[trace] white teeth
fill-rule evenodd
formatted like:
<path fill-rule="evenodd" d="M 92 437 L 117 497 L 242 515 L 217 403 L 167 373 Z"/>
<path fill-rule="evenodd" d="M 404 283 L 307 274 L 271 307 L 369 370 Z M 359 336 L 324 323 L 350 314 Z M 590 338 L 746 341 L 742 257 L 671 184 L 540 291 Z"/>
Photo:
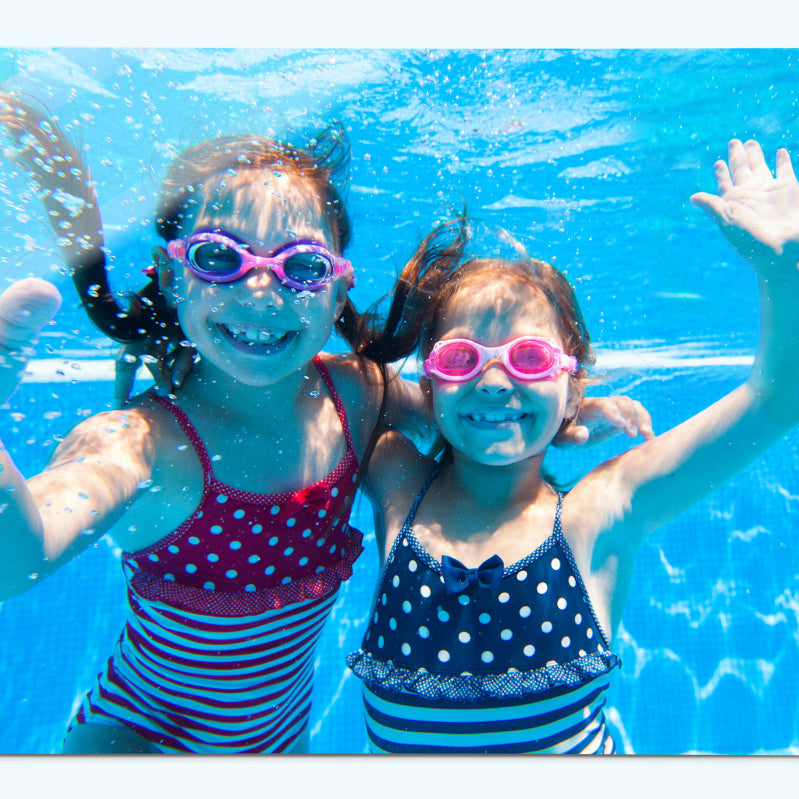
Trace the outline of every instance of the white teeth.
<path fill-rule="evenodd" d="M 467 415 L 472 421 L 494 423 L 513 422 L 522 420 L 527 414 L 522 412 L 508 411 L 484 411 L 480 412 L 474 412 Z"/>
<path fill-rule="evenodd" d="M 238 326 L 225 324 L 223 327 L 233 338 L 241 341 L 250 342 L 261 344 L 273 344 L 280 340 L 285 334 L 250 326 Z"/>

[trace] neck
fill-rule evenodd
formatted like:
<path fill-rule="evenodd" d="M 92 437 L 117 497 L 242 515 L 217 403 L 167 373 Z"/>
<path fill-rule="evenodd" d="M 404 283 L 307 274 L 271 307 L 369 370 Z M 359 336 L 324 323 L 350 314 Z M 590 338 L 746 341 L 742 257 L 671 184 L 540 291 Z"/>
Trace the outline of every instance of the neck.
<path fill-rule="evenodd" d="M 508 506 L 518 504 L 529 505 L 541 492 L 551 490 L 540 472 L 545 452 L 519 462 L 502 466 L 482 464 L 462 457 L 455 451 L 452 463 L 446 467 L 444 477 L 450 490 L 456 492 L 462 497 L 486 508 Z"/>
<path fill-rule="evenodd" d="M 197 406 L 201 406 L 212 411 L 217 410 L 223 415 L 234 414 L 239 418 L 254 418 L 261 425 L 268 419 L 278 420 L 293 415 L 301 404 L 300 398 L 319 388 L 317 384 L 321 377 L 311 361 L 302 369 L 292 373 L 269 385 L 246 385 L 206 361 L 200 361 L 187 377 L 180 393 L 181 398 Z"/>

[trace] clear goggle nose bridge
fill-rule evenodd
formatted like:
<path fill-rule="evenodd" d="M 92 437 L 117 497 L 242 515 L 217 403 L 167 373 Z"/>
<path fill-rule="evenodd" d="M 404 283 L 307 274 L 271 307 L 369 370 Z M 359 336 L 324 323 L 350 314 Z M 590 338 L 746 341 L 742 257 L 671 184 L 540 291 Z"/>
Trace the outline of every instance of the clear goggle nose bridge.
<path fill-rule="evenodd" d="M 464 382 L 475 378 L 491 359 L 499 359 L 505 369 L 512 377 L 526 381 L 544 380 L 562 369 L 574 375 L 579 367 L 577 359 L 564 353 L 553 339 L 524 336 L 500 346 L 488 347 L 468 339 L 450 339 L 436 342 L 429 356 L 424 363 L 424 372 L 427 377 L 434 376 L 450 382 Z"/>
<path fill-rule="evenodd" d="M 324 246 L 314 241 L 304 240 L 289 243 L 267 257 L 255 255 L 243 244 L 227 234 L 211 231 L 200 231 L 186 238 L 169 241 L 166 248 L 169 257 L 179 261 L 198 277 L 209 282 L 226 283 L 238 280 L 255 268 L 267 268 L 275 274 L 282 284 L 299 291 L 315 291 L 334 280 L 352 273 L 351 262 L 332 253 Z"/>

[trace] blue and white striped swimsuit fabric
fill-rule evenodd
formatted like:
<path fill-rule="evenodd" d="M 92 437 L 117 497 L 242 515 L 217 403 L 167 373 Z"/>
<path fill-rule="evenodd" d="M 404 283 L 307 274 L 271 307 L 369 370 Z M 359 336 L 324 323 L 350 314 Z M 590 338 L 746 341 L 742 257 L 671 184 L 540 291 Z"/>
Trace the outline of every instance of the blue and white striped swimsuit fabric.
<path fill-rule="evenodd" d="M 306 727 L 311 701 L 315 645 L 338 592 L 251 616 L 222 617 L 173 611 L 162 602 L 150 602 L 130 592 L 131 614 L 115 650 L 90 693 L 83 698 L 75 720 L 79 723 L 122 724 L 166 753 L 281 752 L 289 748 Z"/>
<path fill-rule="evenodd" d="M 473 704 L 440 700 L 433 702 L 409 693 L 398 694 L 375 686 L 362 686 L 370 751 L 376 753 L 437 754 L 524 754 L 615 754 L 615 744 L 603 720 L 604 694 L 610 683 L 609 675 L 602 675 L 576 689 L 566 688 L 550 691 L 545 698 L 531 698 L 493 700 L 485 699 Z"/>
<path fill-rule="evenodd" d="M 615 753 L 615 745 L 606 725 L 603 710 L 611 672 L 619 663 L 598 623 L 572 553 L 560 529 L 561 494 L 558 501 L 553 532 L 532 554 L 503 569 L 495 591 L 479 583 L 477 568 L 456 594 L 447 594 L 441 564 L 426 552 L 412 532 L 413 521 L 418 505 L 438 471 L 434 471 L 420 492 L 388 556 L 372 616 L 360 650 L 349 655 L 347 662 L 362 681 L 367 730 L 371 751 L 393 753 Z"/>

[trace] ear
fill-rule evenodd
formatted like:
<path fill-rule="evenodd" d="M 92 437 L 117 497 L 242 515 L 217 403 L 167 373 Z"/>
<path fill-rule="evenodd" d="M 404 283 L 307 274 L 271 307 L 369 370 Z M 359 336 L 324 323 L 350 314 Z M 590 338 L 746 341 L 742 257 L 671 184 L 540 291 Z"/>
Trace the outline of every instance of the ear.
<path fill-rule="evenodd" d="M 158 274 L 159 287 L 162 295 L 169 306 L 173 308 L 182 300 L 177 291 L 176 281 L 174 267 L 174 263 L 162 246 L 154 246 L 151 251 L 154 267 Z"/>
<path fill-rule="evenodd" d="M 584 396 L 587 373 L 581 369 L 574 378 L 569 378 L 568 385 L 568 395 L 564 418 L 567 419 L 574 419 L 577 415 Z"/>
<path fill-rule="evenodd" d="M 347 293 L 351 283 L 346 279 L 340 279 L 335 281 L 336 292 L 335 305 L 335 312 L 334 319 L 338 319 L 342 312 L 347 299 Z"/>
<path fill-rule="evenodd" d="M 426 406 L 432 408 L 433 404 L 432 387 L 432 381 L 427 377 L 423 375 L 419 377 L 418 381 Z"/>

